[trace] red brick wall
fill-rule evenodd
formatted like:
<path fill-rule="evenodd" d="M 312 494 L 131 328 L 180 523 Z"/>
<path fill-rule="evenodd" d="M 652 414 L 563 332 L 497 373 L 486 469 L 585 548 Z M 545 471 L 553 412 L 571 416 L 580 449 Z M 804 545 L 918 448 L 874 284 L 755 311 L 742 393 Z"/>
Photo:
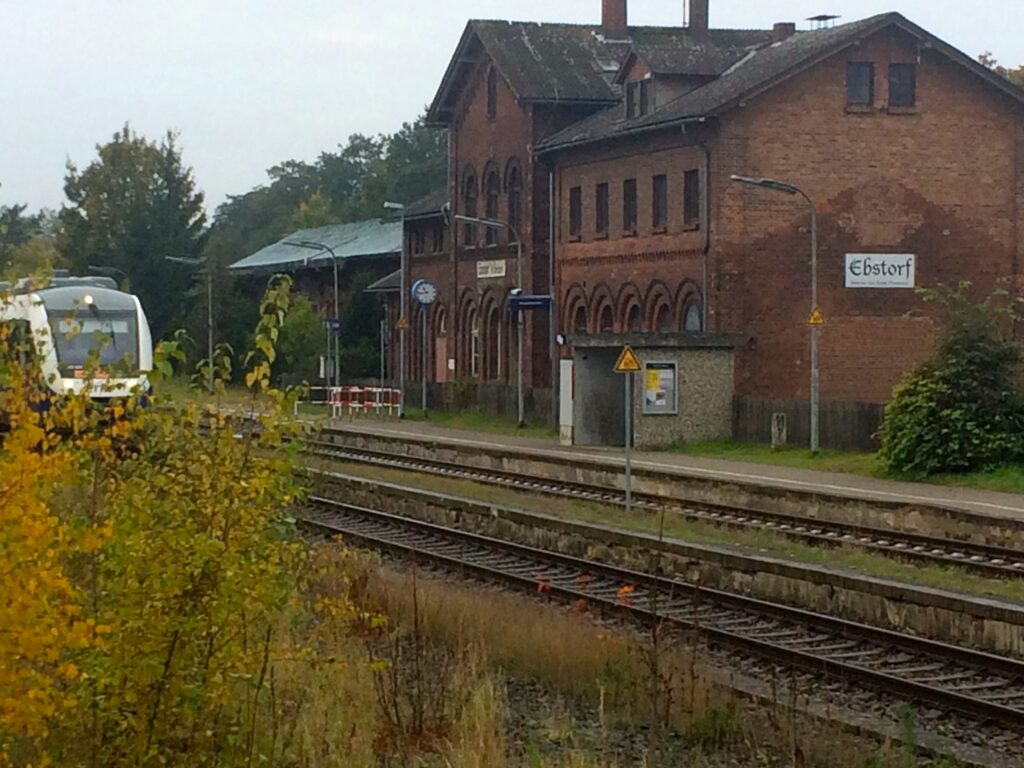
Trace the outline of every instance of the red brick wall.
<path fill-rule="evenodd" d="M 819 203 L 819 304 L 827 320 L 821 339 L 821 382 L 823 399 L 885 402 L 901 376 L 930 352 L 931 323 L 906 314 L 927 309 L 913 290 L 844 288 L 844 256 L 848 252 L 916 253 L 918 287 L 970 279 L 980 295 L 989 292 L 1001 279 L 1017 277 L 1020 179 L 1016 164 L 1021 118 L 1005 97 L 962 68 L 928 50 L 920 51 L 916 109 L 910 114 L 886 114 L 888 62 L 918 62 L 917 42 L 890 32 L 861 44 L 749 102 L 723 121 L 712 148 L 713 222 L 711 328 L 745 335 L 737 370 L 737 393 L 769 397 L 808 396 L 809 216 L 803 200 L 728 182 L 730 173 L 779 178 L 801 186 Z M 874 61 L 876 108 L 870 115 L 846 113 L 845 73 L 847 61 Z"/>
<path fill-rule="evenodd" d="M 580 149 L 559 157 L 558 266 L 563 328 L 571 330 L 573 307 L 581 302 L 588 306 L 590 331 L 603 302 L 616 306 L 616 330 L 622 330 L 626 305 L 652 291 L 678 296 L 699 290 L 704 232 L 686 232 L 682 226 L 682 172 L 703 165 L 702 144 L 710 151 L 709 330 L 739 334 L 736 393 L 764 397 L 807 397 L 809 392 L 810 218 L 805 201 L 732 182 L 730 174 L 771 177 L 797 184 L 819 203 L 819 304 L 827 320 L 821 334 L 821 387 L 824 400 L 885 402 L 901 376 L 930 353 L 934 327 L 918 294 L 910 289 L 845 289 L 845 253 L 916 253 L 918 287 L 969 280 L 981 296 L 1004 280 L 1020 278 L 1024 184 L 1015 160 L 1024 146 L 1019 107 L 976 76 L 899 32 L 886 32 L 828 60 L 738 107 L 697 133 L 673 132 Z M 887 113 L 887 74 L 889 62 L 918 62 L 917 107 L 906 114 Z M 848 113 L 846 106 L 846 62 L 874 61 L 876 105 L 869 113 Z M 669 175 L 669 231 L 663 235 L 650 232 L 650 176 L 663 172 Z M 621 180 L 638 178 L 639 237 L 621 238 Z M 594 240 L 594 184 L 610 182 L 610 239 Z M 579 243 L 568 242 L 569 190 L 576 185 L 583 188 L 583 236 Z M 675 323 L 681 323 L 686 301 L 675 300 Z"/>
<path fill-rule="evenodd" d="M 560 164 L 558 174 L 559 213 L 557 239 L 559 292 L 562 297 L 562 328 L 571 331 L 576 307 L 582 302 L 586 304 L 589 331 L 597 331 L 602 307 L 609 302 L 613 306 L 616 330 L 625 330 L 629 308 L 636 302 L 642 307 L 644 330 L 654 330 L 660 305 L 667 302 L 671 309 L 671 329 L 680 331 L 687 303 L 699 300 L 704 232 L 683 225 L 683 172 L 704 167 L 704 153 L 699 147 L 647 142 L 643 154 L 612 153 L 604 149 L 582 152 Z M 652 229 L 653 177 L 661 173 L 668 177 L 668 225 L 666 231 L 657 234 Z M 637 234 L 631 237 L 623 232 L 623 182 L 628 178 L 637 180 Z M 596 187 L 600 182 L 609 184 L 609 231 L 607 239 L 598 239 L 595 232 Z M 569 239 L 569 195 L 572 187 L 582 188 L 582 237 L 577 243 Z"/>

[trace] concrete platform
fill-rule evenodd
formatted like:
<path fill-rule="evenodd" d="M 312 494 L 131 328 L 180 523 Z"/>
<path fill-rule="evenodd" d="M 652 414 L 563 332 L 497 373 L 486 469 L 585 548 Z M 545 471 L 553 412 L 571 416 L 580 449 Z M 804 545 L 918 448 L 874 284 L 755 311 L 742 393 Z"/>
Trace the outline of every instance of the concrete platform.
<path fill-rule="evenodd" d="M 1024 495 L 969 488 L 881 479 L 848 474 L 690 456 L 661 452 L 633 452 L 633 468 L 689 478 L 788 492 L 813 494 L 888 505 L 927 506 L 1024 523 Z M 449 429 L 422 422 L 379 422 L 371 420 L 359 420 L 354 422 L 342 421 L 331 426 L 367 435 L 374 434 L 400 439 L 429 440 L 465 448 L 477 446 L 483 449 L 524 452 L 536 457 L 565 461 L 579 460 L 621 467 L 624 461 L 621 449 L 564 447 L 553 440 Z"/>

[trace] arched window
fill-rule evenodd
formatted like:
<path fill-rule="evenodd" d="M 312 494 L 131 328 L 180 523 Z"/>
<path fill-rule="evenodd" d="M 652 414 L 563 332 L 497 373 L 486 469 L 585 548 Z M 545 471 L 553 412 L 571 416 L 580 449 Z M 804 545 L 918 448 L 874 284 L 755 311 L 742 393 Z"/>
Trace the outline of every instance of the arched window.
<path fill-rule="evenodd" d="M 501 367 L 502 353 L 500 313 L 496 306 L 492 306 L 487 315 L 486 334 L 486 343 L 484 351 L 485 363 L 485 379 L 492 381 L 499 380 L 501 376 Z"/>
<path fill-rule="evenodd" d="M 447 336 L 447 314 L 444 305 L 438 304 L 434 313 L 433 322 L 433 377 L 435 381 L 445 381 L 448 377 L 448 366 L 449 350 Z"/>
<path fill-rule="evenodd" d="M 671 307 L 667 304 L 661 304 L 656 312 L 654 329 L 658 332 L 663 333 L 667 333 L 672 331 L 672 314 Z"/>
<path fill-rule="evenodd" d="M 468 320 L 467 325 L 469 332 L 468 347 L 470 376 L 473 378 L 478 378 L 480 374 L 480 329 L 479 316 L 475 307 L 471 307 L 468 313 Z"/>
<path fill-rule="evenodd" d="M 573 322 L 573 333 L 580 334 L 585 334 L 587 331 L 587 319 L 586 308 L 581 304 L 575 311 Z"/>
<path fill-rule="evenodd" d="M 612 309 L 610 305 L 605 305 L 602 309 L 599 315 L 599 321 L 598 328 L 599 332 L 606 333 L 614 331 L 614 318 Z"/>
<path fill-rule="evenodd" d="M 487 174 L 485 178 L 485 215 L 487 219 L 496 220 L 499 218 L 499 206 L 500 182 L 497 170 L 491 169 Z M 486 227 L 485 232 L 486 244 L 490 246 L 498 244 L 498 234 L 499 230 L 495 227 Z"/>
<path fill-rule="evenodd" d="M 643 317 L 640 305 L 634 304 L 630 308 L 627 314 L 626 325 L 626 330 L 631 333 L 640 333 L 643 329 Z"/>
<path fill-rule="evenodd" d="M 696 303 L 691 303 L 686 310 L 684 315 L 683 330 L 686 332 L 698 333 L 702 331 L 702 313 L 700 305 Z"/>
<path fill-rule="evenodd" d="M 487 75 L 487 115 L 489 120 L 495 120 L 497 115 L 497 71 L 493 66 L 489 68 Z"/>
<path fill-rule="evenodd" d="M 508 206 L 509 238 L 510 242 L 516 242 L 522 221 L 522 177 L 520 168 L 517 160 L 511 160 L 508 165 L 506 173 L 506 189 L 508 196 Z"/>
<path fill-rule="evenodd" d="M 463 210 L 466 216 L 473 217 L 477 217 L 477 198 L 478 194 L 476 177 L 472 169 L 467 169 L 463 178 Z M 464 245 L 467 247 L 475 247 L 477 243 L 476 238 L 476 226 L 467 222 L 464 226 Z"/>

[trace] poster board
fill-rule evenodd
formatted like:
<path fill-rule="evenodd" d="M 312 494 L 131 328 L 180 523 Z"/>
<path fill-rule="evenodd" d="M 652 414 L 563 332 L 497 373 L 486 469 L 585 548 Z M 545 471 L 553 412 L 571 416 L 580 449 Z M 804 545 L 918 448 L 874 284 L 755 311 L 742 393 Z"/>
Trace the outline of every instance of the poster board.
<path fill-rule="evenodd" d="M 644 364 L 643 414 L 648 415 L 674 415 L 678 413 L 678 368 L 676 362 L 664 361 L 649 361 Z"/>

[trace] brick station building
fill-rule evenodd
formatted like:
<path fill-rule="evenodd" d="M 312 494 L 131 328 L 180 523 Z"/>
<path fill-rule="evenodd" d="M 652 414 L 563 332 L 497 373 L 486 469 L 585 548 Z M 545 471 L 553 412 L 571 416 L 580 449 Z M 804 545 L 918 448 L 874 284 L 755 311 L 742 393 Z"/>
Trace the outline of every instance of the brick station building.
<path fill-rule="evenodd" d="M 709 0 L 690 0 L 689 24 L 676 27 L 629 27 L 626 0 L 604 0 L 597 26 L 469 21 L 428 115 L 450 132 L 448 191 L 410 210 L 406 227 L 408 282 L 427 277 L 439 286 L 440 300 L 429 309 L 428 375 L 432 381 L 465 382 L 471 391 L 514 383 L 516 326 L 505 299 L 517 281 L 513 230 L 467 225 L 454 218 L 462 214 L 508 222 L 521 238 L 525 293 L 548 294 L 554 263 L 553 323 L 544 310 L 527 313 L 525 375 L 536 413 L 544 413 L 558 368 L 550 360 L 577 355 L 573 339 L 652 339 L 685 345 L 690 336 L 729 338 L 733 357 L 734 435 L 765 440 L 765 413 L 786 411 L 798 425 L 809 395 L 810 209 L 804 198 L 730 181 L 731 175 L 784 180 L 808 194 L 817 210 L 823 442 L 838 445 L 865 445 L 896 382 L 930 352 L 934 326 L 914 288 L 970 280 L 980 296 L 1002 283 L 1020 284 L 1024 217 L 1024 92 L 895 12 L 808 32 L 782 22 L 770 30 L 722 30 L 709 27 Z M 410 334 L 410 371 L 419 357 L 416 334 Z M 551 330 L 569 337 L 565 346 L 550 345 Z M 492 392 L 488 403 L 509 411 Z"/>

